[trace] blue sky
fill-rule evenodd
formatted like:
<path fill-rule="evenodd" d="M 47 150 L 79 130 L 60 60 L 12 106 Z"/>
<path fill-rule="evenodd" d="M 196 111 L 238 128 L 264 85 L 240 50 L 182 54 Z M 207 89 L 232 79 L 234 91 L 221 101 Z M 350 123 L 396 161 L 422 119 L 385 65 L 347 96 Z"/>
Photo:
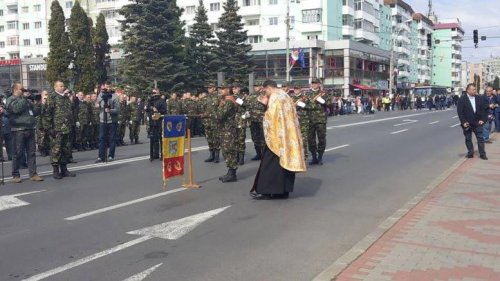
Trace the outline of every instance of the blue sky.
<path fill-rule="evenodd" d="M 472 62 L 479 62 L 483 59 L 488 58 L 492 55 L 500 57 L 500 0 L 433 0 L 433 9 L 439 19 L 446 19 L 459 18 L 465 33 L 465 40 L 463 43 L 463 59 Z M 406 0 L 407 3 L 411 5 L 416 12 L 427 14 L 428 6 L 428 0 Z M 473 48 L 472 35 L 474 29 L 478 29 L 479 36 L 495 36 L 499 38 L 489 38 L 485 41 L 479 41 L 479 48 Z"/>

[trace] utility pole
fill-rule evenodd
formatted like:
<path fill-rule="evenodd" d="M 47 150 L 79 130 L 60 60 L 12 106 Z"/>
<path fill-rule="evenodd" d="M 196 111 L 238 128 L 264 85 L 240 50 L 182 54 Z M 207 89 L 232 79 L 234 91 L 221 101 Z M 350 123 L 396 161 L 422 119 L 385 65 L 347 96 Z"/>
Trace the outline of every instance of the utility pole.
<path fill-rule="evenodd" d="M 289 1 L 291 0 L 286 0 L 286 82 L 289 82 L 290 80 L 290 47 L 289 49 L 290 41 L 290 16 Z"/>

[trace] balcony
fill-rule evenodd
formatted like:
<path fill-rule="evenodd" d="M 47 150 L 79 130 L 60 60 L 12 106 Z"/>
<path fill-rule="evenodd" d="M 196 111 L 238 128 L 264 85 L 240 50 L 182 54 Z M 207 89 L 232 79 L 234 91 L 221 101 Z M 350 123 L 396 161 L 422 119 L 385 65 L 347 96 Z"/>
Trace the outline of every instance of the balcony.
<path fill-rule="evenodd" d="M 396 61 L 398 61 L 398 65 L 405 65 L 409 66 L 410 64 L 410 63 L 407 59 L 403 59 L 401 58 Z"/>
<path fill-rule="evenodd" d="M 248 36 L 261 35 L 262 33 L 262 29 L 260 25 L 252 25 L 250 26 L 246 25 L 245 28 L 247 30 L 247 34 Z"/>
<path fill-rule="evenodd" d="M 451 80 L 453 82 L 460 82 L 461 81 L 460 77 L 452 77 Z"/>
<path fill-rule="evenodd" d="M 380 39 L 375 33 L 361 29 L 356 29 L 355 32 L 355 39 L 359 41 L 370 41 L 378 44 Z"/>
<path fill-rule="evenodd" d="M 405 47 L 396 47 L 395 50 L 396 52 L 405 54 L 409 54 L 411 52 Z"/>
<path fill-rule="evenodd" d="M 247 16 L 251 16 L 260 15 L 261 13 L 261 6 L 259 5 L 253 5 L 251 6 L 242 6 L 240 9 L 240 15 L 244 17 Z"/>
<path fill-rule="evenodd" d="M 355 35 L 355 31 L 353 27 L 349 26 L 343 26 L 342 29 L 342 35 L 349 36 L 353 36 Z"/>
<path fill-rule="evenodd" d="M 411 76 L 409 75 L 411 74 L 407 71 L 399 71 L 398 73 L 398 77 L 402 78 L 407 77 Z"/>
<path fill-rule="evenodd" d="M 396 38 L 397 41 L 404 42 L 408 44 L 410 44 L 410 39 L 406 36 L 402 35 L 398 35 Z"/>
<path fill-rule="evenodd" d="M 347 6 L 343 6 L 342 9 L 342 13 L 345 15 L 353 15 L 353 17 L 355 12 L 353 8 L 354 7 Z"/>

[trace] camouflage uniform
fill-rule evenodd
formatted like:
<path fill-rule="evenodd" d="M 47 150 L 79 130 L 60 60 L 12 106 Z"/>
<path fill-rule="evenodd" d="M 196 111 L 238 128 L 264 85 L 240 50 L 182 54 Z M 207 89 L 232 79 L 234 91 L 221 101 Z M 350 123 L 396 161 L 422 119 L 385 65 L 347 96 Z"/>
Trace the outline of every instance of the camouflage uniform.
<path fill-rule="evenodd" d="M 43 126 L 43 122 L 44 114 L 46 109 L 46 105 L 42 103 L 41 107 L 41 111 L 40 115 L 36 117 L 37 125 L 37 129 L 36 133 L 37 143 L 38 150 L 41 156 L 46 156 L 50 155 L 50 140 L 48 130 L 46 130 Z"/>
<path fill-rule="evenodd" d="M 244 155 L 246 147 L 245 141 L 246 139 L 246 132 L 247 124 L 245 115 L 247 108 L 246 98 L 244 94 L 241 93 L 234 97 L 237 99 L 239 98 L 243 101 L 242 105 L 237 104 L 237 110 L 235 120 L 237 128 L 237 133 L 235 137 L 238 154 L 238 161 L 239 165 L 244 165 Z"/>
<path fill-rule="evenodd" d="M 171 115 L 180 115 L 182 110 L 182 104 L 180 100 L 179 99 L 173 100 L 174 99 L 169 99 L 168 102 L 168 114 Z"/>
<path fill-rule="evenodd" d="M 320 163 L 324 152 L 326 148 L 326 127 L 327 119 L 326 110 L 325 110 L 328 105 L 329 101 L 328 95 L 324 95 L 322 98 L 326 101 L 323 105 L 314 98 L 320 94 L 320 89 L 315 91 L 311 89 L 306 92 L 309 108 L 309 123 L 308 146 L 313 158 L 310 164 L 315 164 Z"/>
<path fill-rule="evenodd" d="M 79 124 L 77 127 L 76 136 L 77 146 L 79 150 L 85 150 L 88 142 L 89 142 L 89 134 L 91 118 L 92 111 L 90 103 L 84 100 L 79 102 L 77 120 Z"/>
<path fill-rule="evenodd" d="M 139 105 L 135 102 L 131 102 L 128 106 L 128 110 L 130 114 L 129 123 L 129 136 L 131 144 L 139 144 L 140 120 L 142 110 L 137 106 Z"/>
<path fill-rule="evenodd" d="M 116 141 L 117 145 L 125 145 L 124 140 L 126 129 L 128 122 L 130 119 L 130 111 L 126 101 L 121 101 L 120 104 L 120 108 L 121 108 L 118 119 L 117 133 L 116 137 Z"/>
<path fill-rule="evenodd" d="M 234 139 L 237 133 L 237 125 L 235 121 L 237 110 L 237 105 L 234 100 L 234 97 L 229 95 L 225 97 L 225 99 L 221 101 L 220 105 L 217 111 L 217 118 L 221 124 L 220 131 L 222 142 L 222 151 L 226 164 L 229 169 L 237 169 L 238 165 L 237 159 L 237 155 L 238 151 L 237 144 Z"/>
<path fill-rule="evenodd" d="M 50 157 L 51 163 L 54 167 L 58 166 L 65 167 L 67 163 L 69 163 L 71 155 L 71 143 L 70 136 L 72 123 L 74 125 L 72 106 L 72 102 L 65 93 L 64 96 L 54 92 L 48 95 L 46 103 L 46 108 L 43 120 L 43 127 L 51 133 L 51 155 Z"/>
<path fill-rule="evenodd" d="M 263 128 L 263 117 L 266 110 L 266 106 L 259 102 L 258 97 L 263 93 L 261 92 L 251 94 L 247 98 L 247 102 L 248 110 L 250 115 L 249 119 L 251 136 L 257 155 L 251 160 L 261 160 L 262 152 L 265 146 L 265 142 Z"/>
<path fill-rule="evenodd" d="M 298 115 L 299 123 L 301 131 L 305 157 L 307 160 L 308 154 L 308 149 L 307 151 L 308 144 L 309 126 L 310 122 L 309 113 L 308 111 L 310 106 L 307 99 L 306 99 L 304 94 L 302 93 L 298 93 L 294 95 L 293 94 L 292 98 L 296 104 L 297 115 Z M 297 105 L 297 104 L 299 101 L 303 102 L 305 105 L 305 107 L 301 107 Z"/>
<path fill-rule="evenodd" d="M 182 109 L 181 113 L 188 116 L 186 127 L 188 130 L 189 128 L 191 132 L 191 136 L 193 136 L 196 131 L 195 127 L 197 122 L 196 117 L 198 113 L 198 102 L 190 98 L 188 99 L 183 99 L 182 102 Z"/>
<path fill-rule="evenodd" d="M 220 127 L 220 123 L 217 117 L 218 106 L 220 102 L 217 92 L 211 93 L 213 94 L 208 94 L 206 98 L 205 105 L 207 116 L 207 120 L 205 126 L 205 132 L 208 144 L 210 150 L 214 151 L 215 154 L 218 154 L 221 148 L 221 144 Z"/>
<path fill-rule="evenodd" d="M 97 149 L 98 147 L 99 130 L 100 122 L 100 109 L 96 107 L 94 102 L 92 102 L 91 105 L 92 110 L 91 123 L 89 135 L 89 141 L 91 145 L 92 148 Z"/>

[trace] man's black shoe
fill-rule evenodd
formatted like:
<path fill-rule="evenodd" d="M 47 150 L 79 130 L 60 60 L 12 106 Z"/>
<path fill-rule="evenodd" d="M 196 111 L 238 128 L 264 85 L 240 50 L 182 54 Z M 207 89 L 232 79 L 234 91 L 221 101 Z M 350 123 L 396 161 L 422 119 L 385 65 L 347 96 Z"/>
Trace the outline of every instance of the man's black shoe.
<path fill-rule="evenodd" d="M 252 199 L 257 200 L 270 200 L 273 198 L 269 195 L 261 194 L 256 194 L 258 195 L 252 196 Z"/>
<path fill-rule="evenodd" d="M 490 140 L 486 140 L 485 143 L 491 144 L 493 142 Z"/>
<path fill-rule="evenodd" d="M 468 154 L 467 153 L 466 158 L 473 158 L 473 154 Z"/>
<path fill-rule="evenodd" d="M 487 156 L 485 155 L 481 155 L 480 158 L 484 160 L 488 160 Z"/>
<path fill-rule="evenodd" d="M 100 158 L 99 158 L 94 162 L 97 163 L 103 163 L 104 161 Z"/>

